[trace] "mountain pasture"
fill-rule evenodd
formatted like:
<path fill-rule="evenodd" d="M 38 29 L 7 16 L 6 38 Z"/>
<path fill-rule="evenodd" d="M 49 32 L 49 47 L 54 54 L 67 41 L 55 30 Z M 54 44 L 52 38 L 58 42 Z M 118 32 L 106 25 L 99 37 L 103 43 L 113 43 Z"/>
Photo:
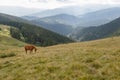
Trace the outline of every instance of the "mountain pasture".
<path fill-rule="evenodd" d="M 119 40 L 120 42 L 120 37 L 112 37 L 114 38 L 110 38 L 93 41 L 88 42 L 74 43 L 64 44 L 47 47 L 37 47 L 38 50 L 37 53 L 26 54 L 24 50 L 24 45 L 22 46 L 13 45 L 9 46 L 4 45 L 0 45 L 0 55 L 1 56 L 1 54 L 5 54 L 7 55 L 13 53 L 16 55 L 8 57 L 0 57 L 0 73 L 0 80 L 119 80 L 120 78 L 120 53 L 120 45 Z"/>

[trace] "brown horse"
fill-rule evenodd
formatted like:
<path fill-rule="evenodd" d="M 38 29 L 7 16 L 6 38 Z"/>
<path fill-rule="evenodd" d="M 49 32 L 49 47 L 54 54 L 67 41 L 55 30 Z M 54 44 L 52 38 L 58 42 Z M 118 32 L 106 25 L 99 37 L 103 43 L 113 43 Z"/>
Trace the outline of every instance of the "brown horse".
<path fill-rule="evenodd" d="M 27 55 L 27 51 L 30 50 L 30 53 L 34 51 L 33 50 L 34 48 L 36 54 L 37 48 L 35 46 L 31 45 L 27 45 L 25 46 L 24 47 Z"/>

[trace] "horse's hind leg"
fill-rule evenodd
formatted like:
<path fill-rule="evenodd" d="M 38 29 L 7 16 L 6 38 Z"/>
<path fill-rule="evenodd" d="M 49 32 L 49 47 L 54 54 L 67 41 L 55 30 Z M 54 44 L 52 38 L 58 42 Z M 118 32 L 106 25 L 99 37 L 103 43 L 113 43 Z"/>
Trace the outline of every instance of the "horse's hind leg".
<path fill-rule="evenodd" d="M 35 47 L 35 54 L 37 50 Z"/>
<path fill-rule="evenodd" d="M 27 50 L 25 49 L 26 54 L 27 54 Z"/>

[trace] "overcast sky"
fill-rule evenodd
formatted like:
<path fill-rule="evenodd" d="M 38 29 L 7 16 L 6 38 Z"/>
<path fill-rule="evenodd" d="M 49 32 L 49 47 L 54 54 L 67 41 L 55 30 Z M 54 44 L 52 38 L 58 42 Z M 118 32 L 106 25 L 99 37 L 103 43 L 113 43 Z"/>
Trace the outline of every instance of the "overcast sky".
<path fill-rule="evenodd" d="M 65 6 L 71 6 L 75 5 L 84 6 L 88 6 L 93 4 L 97 4 L 101 5 L 99 4 L 104 5 L 102 4 L 107 5 L 114 5 L 115 6 L 120 5 L 120 0 L 0 0 L 0 6 L 17 6 L 31 8 L 35 8 L 50 9 L 57 8 Z"/>

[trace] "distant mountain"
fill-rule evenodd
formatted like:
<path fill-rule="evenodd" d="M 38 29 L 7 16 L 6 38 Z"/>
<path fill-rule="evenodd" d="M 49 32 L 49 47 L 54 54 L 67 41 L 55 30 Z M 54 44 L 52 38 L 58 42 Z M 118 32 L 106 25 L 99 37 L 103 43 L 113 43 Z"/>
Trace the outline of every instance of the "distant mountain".
<path fill-rule="evenodd" d="M 74 28 L 72 27 L 76 27 L 79 21 L 79 17 L 78 19 L 76 16 L 65 14 L 60 14 L 52 16 L 41 18 L 40 18 L 32 16 L 23 16 L 22 18 L 26 19 L 37 25 L 49 30 L 50 30 L 57 33 L 67 36 L 72 32 Z"/>
<path fill-rule="evenodd" d="M 41 18 L 40 20 L 44 21 L 45 22 L 53 23 L 57 22 L 58 23 L 70 25 L 75 26 L 78 24 L 79 24 L 79 18 L 78 18 L 75 16 L 67 14 L 59 14 L 57 15 L 52 16 Z M 37 19 L 36 20 L 37 22 Z"/>
<path fill-rule="evenodd" d="M 42 18 L 45 17 L 52 16 L 60 14 L 64 14 L 77 15 L 81 12 L 82 12 L 80 8 L 81 7 L 76 6 L 78 7 L 74 6 L 70 7 L 72 6 L 68 7 L 65 7 L 53 9 L 51 9 L 40 12 L 28 15 L 26 16 L 33 16 Z"/>
<path fill-rule="evenodd" d="M 30 21 L 33 20 L 39 19 L 39 17 L 31 16 L 22 16 L 21 18 L 25 19 Z"/>
<path fill-rule="evenodd" d="M 76 15 L 74 16 L 85 14 L 86 13 L 95 11 L 101 9 L 108 7 L 105 5 L 102 6 L 97 4 L 98 5 L 93 5 L 85 6 L 83 7 L 78 5 L 74 6 L 61 7 L 61 8 L 50 9 L 39 12 L 28 15 L 26 16 L 34 16 L 42 18 L 42 17 L 55 16 L 53 15 L 63 14 Z"/>
<path fill-rule="evenodd" d="M 98 5 L 93 5 L 92 3 L 92 5 L 81 7 L 80 5 L 70 6 L 62 7 L 54 9 L 49 9 L 49 7 L 46 11 L 46 9 L 36 8 L 31 7 L 31 9 L 29 6 L 29 8 L 17 6 L 4 6 L 0 5 L 0 13 L 3 13 L 11 15 L 17 16 L 21 17 L 19 16 L 27 16 L 25 15 L 29 16 L 28 15 L 38 16 L 36 17 L 40 16 L 43 17 L 50 16 L 63 13 L 65 14 L 78 15 L 84 14 L 90 12 L 98 10 L 102 8 L 110 7 L 108 6 L 110 5 L 105 6 L 107 5 L 101 5 L 103 6 L 96 4 Z"/>
<path fill-rule="evenodd" d="M 60 34 L 63 35 L 67 36 L 69 34 L 73 31 L 73 29 L 71 25 L 62 24 L 62 23 L 55 22 L 51 21 L 53 22 L 45 21 L 40 20 L 42 19 L 39 19 L 31 21 L 35 24 L 44 28 L 52 31 Z"/>
<path fill-rule="evenodd" d="M 120 8 L 118 7 L 111 7 L 113 8 L 108 8 L 95 11 L 93 10 L 89 10 L 91 11 L 87 13 L 82 15 L 77 16 L 73 16 L 74 11 L 70 10 L 72 11 L 68 13 L 66 11 L 68 10 L 64 11 L 62 11 L 60 7 L 60 9 L 56 9 L 43 11 L 42 12 L 30 15 L 27 16 L 31 16 L 35 18 L 36 17 L 42 17 L 44 19 L 51 21 L 51 19 L 58 21 L 57 20 L 60 22 L 65 23 L 65 20 L 66 22 L 66 23 L 71 25 L 71 24 L 75 25 L 78 24 L 78 28 L 80 26 L 87 27 L 92 26 L 96 26 L 104 24 L 109 22 L 119 17 L 120 17 Z M 81 14 L 81 11 L 80 11 L 76 14 Z M 80 7 L 76 9 L 75 11 L 78 9 L 78 10 L 81 9 Z M 69 23 L 68 21 L 67 22 L 66 19 L 69 20 Z M 64 18 L 60 18 L 63 16 L 64 16 Z M 88 7 L 86 10 L 89 9 Z M 66 13 L 67 15 L 67 16 L 65 15 Z M 62 9 L 64 10 L 64 8 Z M 66 9 L 68 9 L 67 7 Z M 50 15 L 49 13 L 50 11 Z M 61 20 L 62 19 L 64 20 Z"/>
<path fill-rule="evenodd" d="M 43 46 L 47 46 L 57 44 L 63 43 L 74 42 L 68 38 L 53 32 L 40 27 L 41 26 L 37 26 L 31 23 L 31 24 L 28 23 L 29 21 L 28 22 L 25 20 L 18 17 L 8 15 L 4 14 L 0 14 L 0 24 L 12 26 L 10 29 L 10 33 L 12 37 L 25 42 L 32 44 Z"/>
<path fill-rule="evenodd" d="M 120 18 L 118 18 L 114 20 L 109 23 L 99 26 L 90 27 L 81 29 L 77 31 L 70 35 L 70 37 L 74 39 L 79 41 L 83 41 L 94 40 L 108 37 L 113 36 L 120 36 Z"/>
<path fill-rule="evenodd" d="M 22 18 L 10 15 L 6 14 L 0 13 L 0 21 L 13 21 L 18 22 L 31 23 L 31 22 Z"/>
<path fill-rule="evenodd" d="M 52 16 L 41 18 L 31 16 L 27 16 L 21 17 L 28 20 L 35 24 L 44 28 L 52 31 L 66 36 L 72 32 L 73 30 L 73 26 L 75 26 L 79 23 L 76 22 L 79 22 L 79 18 L 76 17 L 71 15 L 65 14 L 60 14 L 58 15 Z"/>
<path fill-rule="evenodd" d="M 119 17 L 120 17 L 120 8 L 119 7 L 115 7 L 113 8 L 109 8 L 100 10 L 93 12 L 92 12 L 82 15 L 79 16 L 80 20 L 80 21 L 79 25 L 82 26 L 87 26 L 85 27 L 92 26 L 96 26 L 104 24 L 109 22 Z"/>

